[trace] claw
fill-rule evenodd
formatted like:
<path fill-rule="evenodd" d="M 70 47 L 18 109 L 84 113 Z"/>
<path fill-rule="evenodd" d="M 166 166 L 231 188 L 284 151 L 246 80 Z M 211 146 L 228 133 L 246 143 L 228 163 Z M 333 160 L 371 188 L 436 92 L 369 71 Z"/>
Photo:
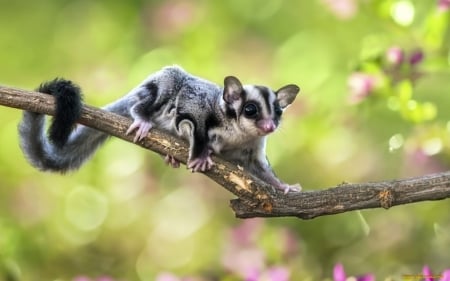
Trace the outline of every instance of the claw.
<path fill-rule="evenodd" d="M 208 156 L 200 157 L 197 158 L 189 161 L 187 167 L 193 172 L 199 172 L 199 171 L 203 172 L 207 170 L 211 169 L 214 164 L 214 163 L 209 155 Z"/>
<path fill-rule="evenodd" d="M 286 194 L 290 192 L 290 191 L 295 192 L 299 192 L 303 189 L 302 188 L 300 184 L 295 184 L 291 185 L 287 184 L 282 184 L 276 187 L 280 189 Z"/>
<path fill-rule="evenodd" d="M 174 157 L 170 155 L 166 155 L 164 159 L 165 163 L 168 165 L 169 165 L 174 168 L 179 168 L 180 166 L 180 162 L 174 158 Z"/>
<path fill-rule="evenodd" d="M 136 130 L 135 136 L 133 140 L 135 142 L 140 141 L 146 137 L 153 126 L 151 122 L 140 119 L 135 119 L 126 132 L 127 135 Z"/>

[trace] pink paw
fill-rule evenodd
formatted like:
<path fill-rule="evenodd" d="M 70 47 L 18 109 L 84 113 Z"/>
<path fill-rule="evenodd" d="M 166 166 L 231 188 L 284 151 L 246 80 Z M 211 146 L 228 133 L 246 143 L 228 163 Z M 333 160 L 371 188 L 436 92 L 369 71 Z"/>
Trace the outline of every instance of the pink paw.
<path fill-rule="evenodd" d="M 302 188 L 300 184 L 297 184 L 291 185 L 284 183 L 281 184 L 276 186 L 276 187 L 284 192 L 284 194 L 286 194 L 292 191 L 293 192 L 299 192 L 303 189 Z"/>
<path fill-rule="evenodd" d="M 188 165 L 187 166 L 189 170 L 190 168 L 192 172 L 199 172 L 199 171 L 203 172 L 210 169 L 214 164 L 214 163 L 209 155 L 207 156 L 199 157 L 195 159 L 191 160 L 188 161 Z"/>
<path fill-rule="evenodd" d="M 169 165 L 174 168 L 179 168 L 180 166 L 180 162 L 174 158 L 174 157 L 170 155 L 166 155 L 164 159 L 165 163 L 168 165 Z"/>
<path fill-rule="evenodd" d="M 126 133 L 127 135 L 136 130 L 135 136 L 133 140 L 135 142 L 139 141 L 145 138 L 148 134 L 148 133 L 153 126 L 151 122 L 143 120 L 143 119 L 136 118 L 132 124 L 131 124 Z"/>

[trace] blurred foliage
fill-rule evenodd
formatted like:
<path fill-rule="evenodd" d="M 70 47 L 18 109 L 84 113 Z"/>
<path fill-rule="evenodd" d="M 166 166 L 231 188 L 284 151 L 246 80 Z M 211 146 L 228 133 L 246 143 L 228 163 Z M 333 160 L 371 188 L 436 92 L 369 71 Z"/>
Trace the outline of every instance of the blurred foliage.
<path fill-rule="evenodd" d="M 101 106 L 121 96 L 151 73 L 166 65 L 179 64 L 192 73 L 218 83 L 227 75 L 236 75 L 247 83 L 264 84 L 276 88 L 288 83 L 300 84 L 302 94 L 286 113 L 282 128 L 269 139 L 268 156 L 281 179 L 293 183 L 299 181 L 305 189 L 321 189 L 343 181 L 358 182 L 422 175 L 450 168 L 450 65 L 449 1 L 373 0 L 260 1 L 256 0 L 200 1 L 92 1 L 80 0 L 14 1 L 0 0 L 0 84 L 31 89 L 43 81 L 57 76 L 70 78 L 82 85 L 87 103 Z M 1 107 L 0 139 L 0 280 L 228 280 L 310 280 L 331 280 L 335 264 L 343 264 L 350 276 L 372 272 L 378 280 L 402 280 L 403 275 L 420 273 L 426 263 L 437 273 L 450 266 L 450 207 L 447 201 L 422 203 L 385 210 L 369 210 L 303 221 L 292 218 L 242 221 L 235 219 L 228 206 L 229 194 L 203 176 L 165 167 L 160 157 L 119 140 L 111 140 L 79 172 L 61 175 L 38 172 L 27 163 L 18 147 L 17 126 L 21 113 L 17 110 Z"/>

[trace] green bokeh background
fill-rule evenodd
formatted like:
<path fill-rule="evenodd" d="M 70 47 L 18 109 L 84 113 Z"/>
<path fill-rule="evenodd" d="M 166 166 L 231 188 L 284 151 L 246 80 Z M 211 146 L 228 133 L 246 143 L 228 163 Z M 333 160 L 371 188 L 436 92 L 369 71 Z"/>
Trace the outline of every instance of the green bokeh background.
<path fill-rule="evenodd" d="M 0 84 L 33 90 L 40 82 L 56 77 L 70 78 L 82 86 L 86 103 L 101 106 L 122 96 L 148 75 L 166 65 L 178 64 L 189 72 L 220 84 L 226 75 L 235 75 L 246 83 L 264 84 L 276 88 L 292 82 L 301 86 L 301 94 L 286 113 L 281 129 L 269 138 L 267 153 L 275 171 L 286 182 L 300 182 L 304 189 L 320 189 L 343 182 L 363 182 L 422 175 L 449 169 L 450 100 L 448 15 L 437 12 L 435 1 L 348 0 L 333 2 L 353 3 L 354 13 L 347 16 L 332 8 L 332 1 L 242 0 L 218 1 L 88 1 L 82 0 L 12 1 L 0 0 Z M 229 242 L 229 230 L 243 222 L 235 218 L 227 203 L 232 196 L 204 176 L 166 167 L 159 156 L 113 138 L 79 171 L 64 175 L 38 172 L 27 163 L 18 147 L 17 126 L 22 113 L 18 110 L 0 107 L 0 280 L 71 280 L 77 276 L 109 276 L 118 280 L 152 280 L 161 272 L 171 272 L 180 276 L 202 276 L 203 280 L 241 280 L 222 266 L 224 250 Z M 378 280 L 401 280 L 402 274 L 416 274 L 426 263 L 437 272 L 450 267 L 450 205 L 448 200 L 407 205 L 385 210 L 367 210 L 303 221 L 293 218 L 265 219 L 256 244 L 265 252 L 267 265 L 282 265 L 290 270 L 292 280 L 321 280 L 332 277 L 333 264 L 342 262 L 349 274 L 374 273 Z M 395 44 L 409 51 L 419 48 L 424 49 L 423 76 L 415 85 L 414 98 L 434 103 L 438 113 L 432 121 L 419 124 L 407 121 L 388 108 L 383 101 L 371 101 L 355 106 L 348 103 L 347 79 L 361 62 L 378 55 Z M 440 137 L 442 151 L 429 157 L 415 157 L 414 149 Z M 294 255 L 284 256 L 278 248 L 287 230 L 298 245 Z M 404 3 L 415 10 L 413 20 L 403 25 L 400 19 L 408 10 L 394 11 Z M 394 135 L 400 136 L 400 146 L 392 144 Z"/>

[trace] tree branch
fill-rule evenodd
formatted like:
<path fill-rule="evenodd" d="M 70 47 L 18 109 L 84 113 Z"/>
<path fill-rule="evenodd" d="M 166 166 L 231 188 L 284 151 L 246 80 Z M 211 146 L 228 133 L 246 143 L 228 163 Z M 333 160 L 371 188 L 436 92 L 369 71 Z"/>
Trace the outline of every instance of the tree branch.
<path fill-rule="evenodd" d="M 217 157 L 212 157 L 216 164 L 204 174 L 238 197 L 231 201 L 231 207 L 238 218 L 293 216 L 304 219 L 310 219 L 320 216 L 371 208 L 383 208 L 387 209 L 393 206 L 429 200 L 441 200 L 450 197 L 450 172 L 436 174 L 415 178 L 369 183 L 354 184 L 344 183 L 336 187 L 318 191 L 307 191 L 284 194 L 248 173 L 243 168 L 224 161 Z M 52 96 L 44 94 L 0 86 L 0 104 L 6 106 L 49 115 L 54 115 L 54 101 Z M 83 107 L 82 116 L 79 123 L 99 130 L 132 143 L 133 136 L 124 134 L 131 123 L 130 119 L 87 105 Z M 188 155 L 188 145 L 179 139 L 153 128 L 148 137 L 137 144 L 162 155 L 170 154 L 182 163 L 186 163 Z"/>

